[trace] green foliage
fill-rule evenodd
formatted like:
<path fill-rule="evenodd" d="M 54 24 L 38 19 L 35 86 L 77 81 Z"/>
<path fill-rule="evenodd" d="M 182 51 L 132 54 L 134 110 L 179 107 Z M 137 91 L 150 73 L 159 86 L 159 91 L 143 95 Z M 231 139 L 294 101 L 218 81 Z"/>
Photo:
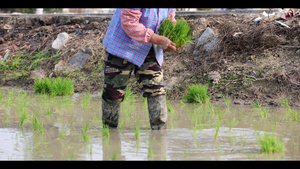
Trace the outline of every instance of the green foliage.
<path fill-rule="evenodd" d="M 268 153 L 282 152 L 285 151 L 285 145 L 283 141 L 282 141 L 278 138 L 272 133 L 271 135 L 266 133 L 265 133 L 263 137 L 259 137 L 258 143 L 263 152 Z"/>
<path fill-rule="evenodd" d="M 34 84 L 34 90 L 38 93 L 43 94 L 48 93 L 52 95 L 53 96 L 63 96 L 72 95 L 74 92 L 74 88 L 72 80 L 69 78 L 63 79 L 60 77 L 59 77 L 55 79 L 44 78 L 46 79 L 38 79 Z"/>
<path fill-rule="evenodd" d="M 178 20 L 177 19 L 175 27 L 171 20 L 167 19 L 164 19 L 166 20 L 162 21 L 159 30 L 159 34 L 168 38 L 172 41 L 178 46 L 180 47 L 184 47 L 187 43 L 192 43 L 191 37 L 192 39 L 192 37 L 189 24 L 183 19 Z"/>
<path fill-rule="evenodd" d="M 203 87 L 201 84 L 195 85 L 197 84 L 192 84 L 194 85 L 188 86 L 188 90 L 186 95 L 182 97 L 184 98 L 183 99 L 187 100 L 188 102 L 193 103 L 193 102 L 202 104 L 203 103 L 207 103 L 209 100 L 209 96 L 207 94 L 207 87 L 208 89 L 207 85 L 203 85 Z"/>

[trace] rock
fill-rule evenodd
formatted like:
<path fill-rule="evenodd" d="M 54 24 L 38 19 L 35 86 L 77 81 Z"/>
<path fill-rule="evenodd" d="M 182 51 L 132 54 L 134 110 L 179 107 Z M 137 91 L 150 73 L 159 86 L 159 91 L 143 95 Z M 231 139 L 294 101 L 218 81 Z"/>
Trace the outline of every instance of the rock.
<path fill-rule="evenodd" d="M 54 51 L 58 51 L 60 49 L 66 44 L 70 37 L 66 32 L 61 32 L 63 33 L 59 33 L 57 37 L 52 44 L 52 48 Z"/>
<path fill-rule="evenodd" d="M 56 72 L 63 70 L 63 69 L 65 66 L 66 65 L 64 61 L 62 60 L 61 60 L 55 65 L 54 70 Z"/>
<path fill-rule="evenodd" d="M 6 49 L 5 54 L 3 58 L 3 62 L 4 61 L 10 56 L 10 50 L 8 49 Z"/>
<path fill-rule="evenodd" d="M 171 78 L 167 80 L 164 82 L 166 84 L 164 86 L 166 90 L 168 90 L 172 88 L 172 86 L 180 81 L 178 77 L 171 77 Z"/>
<path fill-rule="evenodd" d="M 37 79 L 44 78 L 47 76 L 47 72 L 43 69 L 37 70 L 39 69 L 37 69 L 32 71 L 31 70 L 30 77 L 39 78 Z"/>
<path fill-rule="evenodd" d="M 213 80 L 213 84 L 218 84 L 218 83 L 221 78 L 221 76 L 219 72 L 215 71 L 212 71 L 208 73 L 208 78 L 209 80 Z"/>
<path fill-rule="evenodd" d="M 202 57 L 206 57 L 211 55 L 217 42 L 218 42 L 218 38 L 215 37 L 215 34 L 208 26 L 205 31 L 202 34 L 199 39 L 198 39 L 194 49 L 193 54 L 197 56 L 194 57 L 194 60 L 198 61 L 202 59 L 204 58 Z"/>
<path fill-rule="evenodd" d="M 69 62 L 73 67 L 74 65 L 74 68 L 79 68 L 79 69 L 83 67 L 88 59 L 91 57 L 89 50 L 86 50 L 84 51 L 81 50 L 75 54 Z"/>

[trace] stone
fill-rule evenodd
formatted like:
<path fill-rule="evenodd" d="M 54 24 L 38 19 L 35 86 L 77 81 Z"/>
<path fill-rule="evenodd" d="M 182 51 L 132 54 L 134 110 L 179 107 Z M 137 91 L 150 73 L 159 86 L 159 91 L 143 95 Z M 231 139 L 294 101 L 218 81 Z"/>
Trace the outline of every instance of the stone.
<path fill-rule="evenodd" d="M 38 69 L 34 70 L 30 72 L 30 77 L 39 78 L 37 79 L 44 78 L 47 76 L 47 72 L 43 69 L 38 70 Z"/>
<path fill-rule="evenodd" d="M 63 47 L 67 42 L 70 38 L 70 36 L 65 32 L 61 32 L 63 33 L 59 33 L 57 37 L 52 44 L 52 49 L 55 51 L 57 51 Z"/>
<path fill-rule="evenodd" d="M 209 80 L 213 80 L 213 84 L 218 84 L 218 83 L 221 78 L 221 76 L 219 72 L 215 71 L 212 71 L 208 73 L 208 78 Z"/>
<path fill-rule="evenodd" d="M 214 36 L 216 35 L 215 34 L 208 26 L 206 29 L 199 38 L 196 43 L 195 48 L 193 52 L 194 55 L 196 55 L 194 58 L 194 60 L 198 61 L 203 59 L 203 58 L 211 55 L 214 49 L 217 42 L 218 42 L 218 38 Z"/>
<path fill-rule="evenodd" d="M 164 86 L 166 90 L 170 90 L 174 84 L 179 83 L 180 79 L 177 77 L 171 77 L 171 78 L 167 80 L 164 82 L 166 84 Z"/>
<path fill-rule="evenodd" d="M 79 69 L 83 67 L 88 59 L 91 57 L 89 50 L 81 50 L 75 54 L 69 62 L 70 64 L 76 68 L 80 68 Z"/>
<path fill-rule="evenodd" d="M 63 60 L 61 60 L 55 65 L 54 70 L 55 72 L 62 71 L 66 64 L 65 63 Z"/>

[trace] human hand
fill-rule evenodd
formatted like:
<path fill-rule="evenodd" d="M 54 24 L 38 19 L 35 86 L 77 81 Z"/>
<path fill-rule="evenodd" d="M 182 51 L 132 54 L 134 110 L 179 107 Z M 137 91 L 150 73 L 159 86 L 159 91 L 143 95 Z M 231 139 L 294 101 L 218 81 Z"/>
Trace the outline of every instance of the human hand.
<path fill-rule="evenodd" d="M 161 48 L 166 51 L 172 51 L 176 50 L 176 44 L 169 39 L 163 36 L 161 36 L 157 34 L 154 33 L 151 38 L 150 41 L 151 43 L 156 44 Z"/>

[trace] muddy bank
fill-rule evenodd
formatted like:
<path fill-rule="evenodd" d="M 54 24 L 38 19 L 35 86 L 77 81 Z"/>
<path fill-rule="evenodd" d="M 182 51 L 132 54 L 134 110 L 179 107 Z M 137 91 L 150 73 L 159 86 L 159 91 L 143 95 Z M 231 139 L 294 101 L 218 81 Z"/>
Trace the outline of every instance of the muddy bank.
<path fill-rule="evenodd" d="M 278 106 L 282 98 L 288 98 L 292 105 L 300 105 L 300 71 L 299 67 L 300 47 L 300 19 L 299 14 L 283 22 L 291 28 L 284 27 L 273 21 L 265 22 L 254 22 L 253 20 L 259 14 L 245 14 L 241 15 L 229 14 L 222 15 L 211 15 L 192 17 L 184 16 L 192 26 L 194 44 L 187 45 L 184 49 L 173 52 L 166 52 L 163 66 L 168 98 L 173 99 L 181 99 L 185 92 L 188 85 L 195 83 L 209 84 L 209 92 L 214 100 L 218 99 L 220 95 L 229 95 L 235 104 L 248 104 L 259 100 L 263 103 Z M 101 92 L 103 79 L 104 55 L 105 49 L 101 43 L 110 21 L 110 16 L 15 16 L 0 18 L 0 53 L 1 57 L 0 74 L 0 86 L 15 86 L 27 89 L 33 89 L 34 79 L 42 77 L 53 77 L 60 76 L 74 78 L 75 92 L 84 92 L 88 90 L 94 93 Z M 57 50 L 53 50 L 52 45 L 58 35 L 64 31 L 71 38 Z M 213 31 L 213 36 L 205 43 L 210 45 L 199 45 L 198 40 L 208 27 Z M 80 67 L 73 66 L 71 60 L 78 57 L 86 58 Z M 131 83 L 139 95 L 139 93 L 134 77 Z M 211 42 L 215 38 L 215 43 Z"/>

